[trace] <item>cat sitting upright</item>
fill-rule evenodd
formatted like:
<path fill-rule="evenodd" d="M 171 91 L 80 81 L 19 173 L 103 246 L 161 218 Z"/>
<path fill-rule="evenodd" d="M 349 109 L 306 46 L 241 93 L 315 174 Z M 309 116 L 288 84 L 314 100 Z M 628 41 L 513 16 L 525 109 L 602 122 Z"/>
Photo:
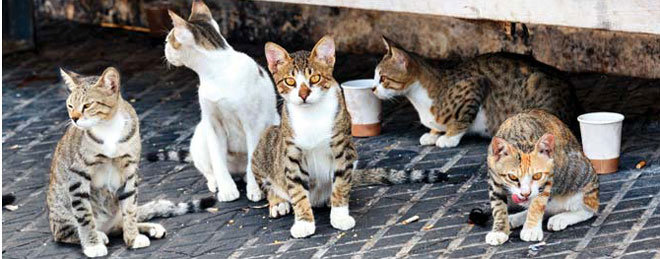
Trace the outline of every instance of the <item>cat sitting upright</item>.
<path fill-rule="evenodd" d="M 233 49 L 220 34 L 219 26 L 213 18 L 209 9 L 202 1 L 193 1 L 192 12 L 188 21 L 169 11 L 174 27 L 169 33 L 166 40 L 165 53 L 168 62 L 175 66 L 185 66 L 196 72 L 199 77 L 199 101 L 201 108 L 201 120 L 196 128 L 190 144 L 190 155 L 196 168 L 206 177 L 209 190 L 216 193 L 219 201 L 231 201 L 239 198 L 239 192 L 230 174 L 245 172 L 245 180 L 247 184 L 247 196 L 249 200 L 258 201 L 262 199 L 263 195 L 254 178 L 250 165 L 252 154 L 264 129 L 272 125 L 278 125 L 280 120 L 276 107 L 276 97 L 273 83 L 267 72 L 250 57 Z"/>
<path fill-rule="evenodd" d="M 375 87 L 374 92 L 380 99 L 387 99 L 397 96 L 406 96 L 418 112 L 421 123 L 431 131 L 420 137 L 420 145 L 435 145 L 442 148 L 454 147 L 458 145 L 463 135 L 469 132 L 487 137 L 491 137 L 506 118 L 524 110 L 536 108 L 545 110 L 558 117 L 568 125 L 574 124 L 577 107 L 572 87 L 569 82 L 563 80 L 556 70 L 520 55 L 500 53 L 483 55 L 461 63 L 452 68 L 440 69 L 434 68 L 421 57 L 405 50 L 389 39 L 382 37 L 388 51 L 375 70 Z"/>

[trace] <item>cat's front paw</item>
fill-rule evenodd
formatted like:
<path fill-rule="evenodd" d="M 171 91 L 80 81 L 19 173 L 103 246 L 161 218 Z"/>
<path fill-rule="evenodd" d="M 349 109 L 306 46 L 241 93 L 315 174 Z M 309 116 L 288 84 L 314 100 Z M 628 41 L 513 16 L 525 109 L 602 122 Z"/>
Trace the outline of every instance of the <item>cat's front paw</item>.
<path fill-rule="evenodd" d="M 212 178 L 207 177 L 207 186 L 210 192 L 215 193 L 217 190 L 217 185 L 215 179 L 211 177 Z"/>
<path fill-rule="evenodd" d="M 288 214 L 289 213 L 291 208 L 289 203 L 287 202 L 283 202 L 270 206 L 269 207 L 269 216 L 272 218 L 277 218 Z"/>
<path fill-rule="evenodd" d="M 549 218 L 547 226 L 548 230 L 557 231 L 559 231 L 565 229 L 570 224 L 572 220 L 571 221 L 570 215 L 560 214 L 559 214 Z"/>
<path fill-rule="evenodd" d="M 542 228 L 540 226 L 528 228 L 524 227 L 523 228 L 520 233 L 520 236 L 521 240 L 529 242 L 534 241 L 541 241 L 543 238 L 543 233 Z"/>
<path fill-rule="evenodd" d="M 101 231 L 96 230 L 97 236 L 99 240 L 103 242 L 103 244 L 107 244 L 106 245 L 109 243 L 109 239 L 105 233 Z"/>
<path fill-rule="evenodd" d="M 460 134 L 452 136 L 447 136 L 446 134 L 441 136 L 440 136 L 435 143 L 437 147 L 443 148 L 447 148 L 456 147 L 459 143 L 462 137 L 462 134 Z"/>
<path fill-rule="evenodd" d="M 132 249 L 135 249 L 147 247 L 150 245 L 150 241 L 148 237 L 144 235 L 140 234 L 138 234 L 133 241 L 132 245 L 131 246 Z"/>
<path fill-rule="evenodd" d="M 107 247 L 103 244 L 98 244 L 89 246 L 83 248 L 83 253 L 88 257 L 95 257 L 106 256 L 108 252 Z"/>
<path fill-rule="evenodd" d="M 509 235 L 503 232 L 496 231 L 492 231 L 487 234 L 485 239 L 487 244 L 495 246 L 500 245 L 507 241 L 509 239 Z"/>
<path fill-rule="evenodd" d="M 263 199 L 264 197 L 263 193 L 259 187 L 256 183 L 250 184 L 249 181 L 246 187 L 247 197 L 250 201 L 257 202 Z"/>
<path fill-rule="evenodd" d="M 439 135 L 437 134 L 426 133 L 422 135 L 419 140 L 421 145 L 434 145 L 439 137 Z"/>
<path fill-rule="evenodd" d="M 332 217 L 331 215 L 331 225 L 336 229 L 343 230 L 347 230 L 352 229 L 355 225 L 355 220 L 352 216 L 348 215 L 341 215 L 343 216 L 338 216 Z"/>
<path fill-rule="evenodd" d="M 330 218 L 331 224 L 334 228 L 342 230 L 347 230 L 353 228 L 355 225 L 355 220 L 351 215 L 350 217 L 348 206 L 340 206 L 336 207 L 331 208 Z"/>
<path fill-rule="evenodd" d="M 226 202 L 233 201 L 239 198 L 240 194 L 235 184 L 232 181 L 232 184 L 227 184 L 223 186 L 219 186 L 216 194 L 218 201 L 222 202 Z"/>
<path fill-rule="evenodd" d="M 306 221 L 300 220 L 296 220 L 290 231 L 292 236 L 295 238 L 302 238 L 307 237 L 315 233 L 315 223 L 313 222 Z"/>
<path fill-rule="evenodd" d="M 148 233 L 150 237 L 154 238 L 159 239 L 165 236 L 166 232 L 166 230 L 162 225 L 155 223 L 153 223 L 150 228 Z"/>

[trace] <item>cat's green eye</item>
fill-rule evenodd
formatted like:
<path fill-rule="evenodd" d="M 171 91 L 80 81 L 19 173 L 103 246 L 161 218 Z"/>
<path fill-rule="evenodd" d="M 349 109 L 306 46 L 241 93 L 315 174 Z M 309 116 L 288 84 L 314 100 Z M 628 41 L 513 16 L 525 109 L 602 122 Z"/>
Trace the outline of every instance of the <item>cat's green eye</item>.
<path fill-rule="evenodd" d="M 294 86 L 296 82 L 295 79 L 291 78 L 287 78 L 284 80 L 286 84 L 290 86 Z"/>
<path fill-rule="evenodd" d="M 509 174 L 508 176 L 510 180 L 514 181 L 518 181 L 518 177 L 512 174 Z"/>
<path fill-rule="evenodd" d="M 319 82 L 321 78 L 320 75 L 315 75 L 310 78 L 310 82 L 311 84 L 315 84 Z"/>
<path fill-rule="evenodd" d="M 543 174 L 539 172 L 539 173 L 534 174 L 532 177 L 532 179 L 536 181 L 540 179 L 541 179 L 542 175 Z"/>

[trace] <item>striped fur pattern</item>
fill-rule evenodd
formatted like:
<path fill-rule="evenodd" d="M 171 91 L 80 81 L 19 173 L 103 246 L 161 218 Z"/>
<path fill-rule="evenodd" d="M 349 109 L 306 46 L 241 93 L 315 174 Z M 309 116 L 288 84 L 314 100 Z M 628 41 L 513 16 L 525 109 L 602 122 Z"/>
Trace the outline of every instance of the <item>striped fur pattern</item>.
<path fill-rule="evenodd" d="M 517 113 L 534 108 L 545 110 L 558 117 L 564 122 L 570 125 L 574 124 L 575 117 L 577 110 L 573 87 L 552 68 L 535 61 L 511 54 L 487 54 L 459 64 L 451 68 L 438 70 L 434 68 L 418 55 L 407 51 L 391 40 L 382 37 L 388 51 L 375 70 L 376 85 L 374 92 L 380 99 L 388 99 L 397 96 L 406 96 L 418 112 L 421 123 L 431 130 L 420 138 L 420 145 L 435 145 L 439 147 L 453 147 L 458 145 L 463 135 L 469 133 L 491 137 L 505 119 Z"/>
<path fill-rule="evenodd" d="M 556 117 L 542 110 L 532 110 L 515 115 L 504 122 L 491 141 L 487 161 L 489 169 L 489 196 L 494 220 L 492 230 L 486 237 L 486 242 L 492 245 L 498 245 L 508 240 L 510 229 L 523 226 L 520 236 L 523 241 L 539 241 L 543 239 L 542 222 L 544 215 L 551 215 L 546 228 L 553 231 L 563 230 L 568 226 L 587 220 L 597 213 L 599 206 L 598 192 L 599 185 L 598 178 L 590 162 L 585 156 L 579 143 L 568 128 Z M 507 199 L 528 209 L 513 215 L 507 214 Z"/>
<path fill-rule="evenodd" d="M 89 257 L 103 256 L 107 254 L 108 234 L 122 234 L 126 245 L 133 249 L 149 246 L 150 242 L 148 237 L 139 233 L 144 233 L 153 238 L 162 238 L 166 231 L 160 224 L 142 223 L 139 219 L 145 220 L 153 216 L 180 213 L 181 208 L 168 201 L 160 201 L 137 207 L 137 172 L 141 149 L 138 118 L 132 106 L 122 98 L 119 91 L 120 83 L 119 71 L 111 67 L 105 70 L 101 76 L 84 76 L 62 69 L 61 74 L 71 92 L 67 100 L 67 109 L 72 123 L 56 147 L 51 165 L 50 181 L 47 196 L 50 228 L 55 241 L 80 244 L 85 255 Z M 185 204 L 186 211 L 197 210 Z M 200 205 L 199 201 L 190 205 Z"/>
<path fill-rule="evenodd" d="M 255 202 L 265 198 L 254 178 L 250 163 L 261 134 L 267 127 L 279 124 L 280 118 L 276 106 L 276 96 L 273 83 L 267 72 L 248 55 L 234 50 L 221 35 L 218 24 L 213 18 L 209 9 L 202 1 L 194 0 L 192 7 L 192 13 L 187 21 L 173 12 L 169 11 L 174 27 L 166 37 L 165 56 L 169 64 L 176 66 L 184 66 L 196 72 L 199 77 L 199 102 L 201 110 L 201 119 L 195 129 L 190 145 L 190 155 L 187 159 L 182 152 L 160 152 L 148 154 L 147 159 L 151 161 L 173 159 L 180 161 L 191 160 L 206 179 L 208 189 L 216 194 L 217 199 L 224 202 L 238 199 L 240 195 L 232 176 L 245 175 L 247 199 Z"/>
<path fill-rule="evenodd" d="M 262 135 L 252 161 L 252 169 L 259 184 L 267 194 L 271 217 L 278 217 L 289 213 L 292 205 L 295 216 L 295 222 L 291 229 L 291 235 L 297 239 L 311 235 L 316 231 L 312 206 L 331 205 L 331 224 L 334 228 L 345 230 L 352 228 L 356 222 L 349 214 L 348 205 L 352 179 L 352 166 L 357 157 L 350 133 L 350 118 L 345 106 L 342 93 L 332 74 L 335 58 L 335 47 L 333 39 L 328 35 L 319 41 L 311 52 L 299 51 L 290 54 L 281 47 L 273 43 L 266 43 L 265 50 L 270 70 L 274 77 L 278 91 L 285 101 L 282 107 L 282 120 L 281 125 L 268 128 Z"/>

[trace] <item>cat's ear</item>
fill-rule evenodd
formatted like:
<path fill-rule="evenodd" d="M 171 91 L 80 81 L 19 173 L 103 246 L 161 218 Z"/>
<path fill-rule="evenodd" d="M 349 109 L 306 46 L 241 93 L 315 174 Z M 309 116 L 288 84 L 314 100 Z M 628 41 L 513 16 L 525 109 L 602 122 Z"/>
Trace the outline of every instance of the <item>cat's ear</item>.
<path fill-rule="evenodd" d="M 395 43 L 385 36 L 383 35 L 381 35 L 381 38 L 385 45 L 387 50 L 387 54 L 391 54 L 391 50 L 393 46 L 394 48 Z"/>
<path fill-rule="evenodd" d="M 317 42 L 310 55 L 310 59 L 324 64 L 329 67 L 333 67 L 335 63 L 335 44 L 334 40 L 332 36 L 326 35 Z"/>
<path fill-rule="evenodd" d="M 497 137 L 493 137 L 491 141 L 491 143 L 489 147 L 490 149 L 490 154 L 495 157 L 495 161 L 498 161 L 504 157 L 510 155 L 511 151 L 510 144 L 505 140 L 501 138 Z"/>
<path fill-rule="evenodd" d="M 171 18 L 173 26 L 176 28 L 181 28 L 186 26 L 187 25 L 187 21 L 181 17 L 171 10 L 168 9 L 168 13 Z"/>
<path fill-rule="evenodd" d="M 546 156 L 549 158 L 551 158 L 554 152 L 555 146 L 555 139 L 554 135 L 550 133 L 546 133 L 537 141 L 536 146 L 536 151 L 541 154 Z"/>
<path fill-rule="evenodd" d="M 288 53 L 285 49 L 278 45 L 269 41 L 265 46 L 265 53 L 268 65 L 270 72 L 274 74 L 277 73 L 282 64 L 286 63 L 291 59 Z"/>
<path fill-rule="evenodd" d="M 113 67 L 109 67 L 104 70 L 97 83 L 97 87 L 100 87 L 106 94 L 111 95 L 117 93 L 119 89 L 120 85 L 120 78 L 119 71 Z"/>
<path fill-rule="evenodd" d="M 78 79 L 80 75 L 74 72 L 61 68 L 60 69 L 60 74 L 63 79 L 69 90 L 72 90 L 77 87 L 79 82 Z"/>
<path fill-rule="evenodd" d="M 209 19 L 213 19 L 212 14 L 210 10 L 206 4 L 201 0 L 194 0 L 192 5 L 192 9 L 191 14 L 189 19 L 190 19 L 194 16 L 205 16 L 209 18 Z"/>
<path fill-rule="evenodd" d="M 391 55 L 390 57 L 394 64 L 400 68 L 400 69 L 404 70 L 406 69 L 409 62 L 409 58 L 408 54 L 404 51 L 396 47 L 393 47 L 389 50 L 391 51 Z"/>

